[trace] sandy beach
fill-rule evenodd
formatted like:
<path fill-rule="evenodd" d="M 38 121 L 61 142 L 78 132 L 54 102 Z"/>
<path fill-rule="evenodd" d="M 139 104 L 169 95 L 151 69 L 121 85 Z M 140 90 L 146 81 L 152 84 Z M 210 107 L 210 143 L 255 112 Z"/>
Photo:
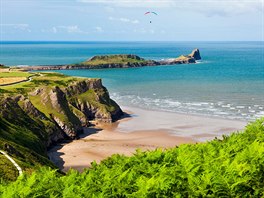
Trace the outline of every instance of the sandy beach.
<path fill-rule="evenodd" d="M 66 171 L 72 168 L 80 171 L 90 166 L 90 163 L 94 161 L 98 162 L 116 153 L 127 155 L 132 155 L 138 147 L 142 150 L 152 150 L 158 148 L 167 148 L 174 147 L 181 144 L 190 143 L 203 142 L 217 137 L 221 138 L 223 134 L 227 135 L 235 131 L 239 131 L 245 127 L 247 123 L 241 121 L 231 120 L 184 114 L 145 110 L 136 108 L 126 107 L 122 107 L 123 110 L 128 113 L 130 117 L 126 117 L 112 124 L 104 124 L 94 123 L 93 127 L 86 128 L 84 133 L 79 140 L 75 140 L 69 143 L 65 143 L 54 147 L 49 151 L 49 157 L 58 167 L 64 171 Z"/>

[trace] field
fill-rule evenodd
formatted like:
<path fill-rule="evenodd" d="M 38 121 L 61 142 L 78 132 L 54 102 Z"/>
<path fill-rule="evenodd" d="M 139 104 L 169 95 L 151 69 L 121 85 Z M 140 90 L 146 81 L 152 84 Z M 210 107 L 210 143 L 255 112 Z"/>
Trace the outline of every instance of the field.
<path fill-rule="evenodd" d="M 0 86 L 2 85 L 13 84 L 21 82 L 27 81 L 29 77 L 33 75 L 33 74 L 16 70 L 4 69 L 0 69 Z"/>

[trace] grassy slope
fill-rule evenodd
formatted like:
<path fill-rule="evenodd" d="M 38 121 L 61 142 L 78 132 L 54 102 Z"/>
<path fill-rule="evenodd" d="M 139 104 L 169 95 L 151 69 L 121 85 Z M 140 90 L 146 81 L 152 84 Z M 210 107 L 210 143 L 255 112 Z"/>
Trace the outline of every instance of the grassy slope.
<path fill-rule="evenodd" d="M 119 64 L 136 63 L 144 63 L 149 61 L 143 60 L 138 60 L 134 58 L 129 58 L 125 55 L 109 55 L 107 56 L 98 56 L 98 58 L 93 60 L 89 60 L 81 63 L 83 65 L 92 65 L 92 66 L 108 64 Z"/>
<path fill-rule="evenodd" d="M 222 140 L 217 139 L 206 143 L 187 145 L 182 145 L 178 147 L 164 151 L 159 149 L 149 152 L 144 152 L 138 151 L 131 157 L 127 157 L 120 155 L 115 155 L 103 161 L 98 165 L 94 162 L 92 168 L 80 173 L 73 171 L 69 172 L 66 176 L 62 176 L 51 170 L 43 168 L 31 175 L 24 175 L 14 182 L 0 186 L 0 193 L 4 197 L 22 196 L 25 197 L 41 196 L 74 197 L 264 197 L 264 119 L 255 122 L 246 127 L 245 131 L 241 133 L 233 133 L 230 137 L 226 137 Z"/>
<path fill-rule="evenodd" d="M 12 71 L 4 70 L 6 71 L 1 71 L 0 74 L 0 78 L 5 77 L 29 77 L 33 75 L 34 74 L 20 71 Z"/>
<path fill-rule="evenodd" d="M 17 152 L 10 154 L 13 158 L 17 160 L 20 166 L 24 169 L 31 169 L 38 165 L 45 165 L 49 166 L 54 167 L 50 161 L 46 157 L 45 147 L 44 141 L 46 140 L 45 134 L 44 124 L 39 122 L 30 117 L 23 112 L 18 105 L 12 103 L 7 106 L 9 114 L 7 119 L 0 116 L 0 149 L 4 150 L 4 145 L 7 144 L 13 147 Z M 10 167 L 4 166 L 3 168 L 0 164 L 0 168 L 6 169 Z"/>
<path fill-rule="evenodd" d="M 0 178 L 4 179 L 2 180 L 6 180 L 15 181 L 17 179 L 18 173 L 17 169 L 15 168 L 12 164 L 4 155 L 0 154 Z"/>

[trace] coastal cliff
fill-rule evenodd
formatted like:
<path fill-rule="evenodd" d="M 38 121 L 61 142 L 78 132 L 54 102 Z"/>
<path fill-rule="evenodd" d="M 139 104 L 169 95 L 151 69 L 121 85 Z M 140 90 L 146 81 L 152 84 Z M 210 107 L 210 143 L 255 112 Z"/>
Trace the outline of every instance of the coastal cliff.
<path fill-rule="evenodd" d="M 130 54 L 107 55 L 95 56 L 83 62 L 74 64 L 66 65 L 50 65 L 44 66 L 24 67 L 20 69 L 27 70 L 58 70 L 81 69 L 94 69 L 117 68 L 125 68 L 138 67 L 151 66 L 170 65 L 185 64 L 189 64 L 196 63 L 196 60 L 200 60 L 201 58 L 199 49 L 195 49 L 188 55 L 182 55 L 176 58 L 172 58 L 163 60 L 148 60 L 140 57 L 136 55 Z"/>
<path fill-rule="evenodd" d="M 5 150 L 19 162 L 21 162 L 24 169 L 29 168 L 33 165 L 44 165 L 53 166 L 46 156 L 46 149 L 58 141 L 76 139 L 82 131 L 84 126 L 89 126 L 91 120 L 96 120 L 102 122 L 112 122 L 118 119 L 123 113 L 120 107 L 110 98 L 107 90 L 102 84 L 101 79 L 85 79 L 68 77 L 60 74 L 50 73 L 43 73 L 34 77 L 32 81 L 14 86 L 1 87 L 0 106 L 0 150 Z"/>

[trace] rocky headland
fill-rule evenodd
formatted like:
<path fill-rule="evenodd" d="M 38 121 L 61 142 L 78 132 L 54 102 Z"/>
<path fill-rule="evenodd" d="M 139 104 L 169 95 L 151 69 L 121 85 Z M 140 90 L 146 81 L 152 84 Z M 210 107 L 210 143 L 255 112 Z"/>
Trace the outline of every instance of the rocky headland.
<path fill-rule="evenodd" d="M 39 165 L 55 166 L 48 160 L 47 153 L 47 148 L 60 141 L 77 139 L 82 132 L 84 127 L 90 126 L 90 120 L 96 120 L 97 122 L 110 123 L 120 118 L 124 114 L 116 102 L 111 99 L 107 90 L 102 84 L 101 79 L 89 79 L 68 77 L 60 74 L 50 73 L 44 73 L 35 75 L 32 81 L 21 84 L 3 87 L 0 88 L 0 150 L 4 150 L 21 164 L 24 170 Z"/>
<path fill-rule="evenodd" d="M 34 66 L 22 67 L 21 69 L 29 71 L 32 70 L 59 70 L 82 69 L 93 69 L 116 68 L 125 68 L 136 67 L 153 66 L 170 65 L 185 64 L 189 64 L 196 63 L 196 61 L 201 59 L 200 53 L 199 49 L 195 49 L 188 55 L 182 55 L 176 58 L 167 59 L 163 60 L 148 60 L 140 57 L 136 55 L 128 54 L 111 55 L 107 55 L 95 56 L 83 62 L 74 64 L 64 65 L 50 65 Z"/>

